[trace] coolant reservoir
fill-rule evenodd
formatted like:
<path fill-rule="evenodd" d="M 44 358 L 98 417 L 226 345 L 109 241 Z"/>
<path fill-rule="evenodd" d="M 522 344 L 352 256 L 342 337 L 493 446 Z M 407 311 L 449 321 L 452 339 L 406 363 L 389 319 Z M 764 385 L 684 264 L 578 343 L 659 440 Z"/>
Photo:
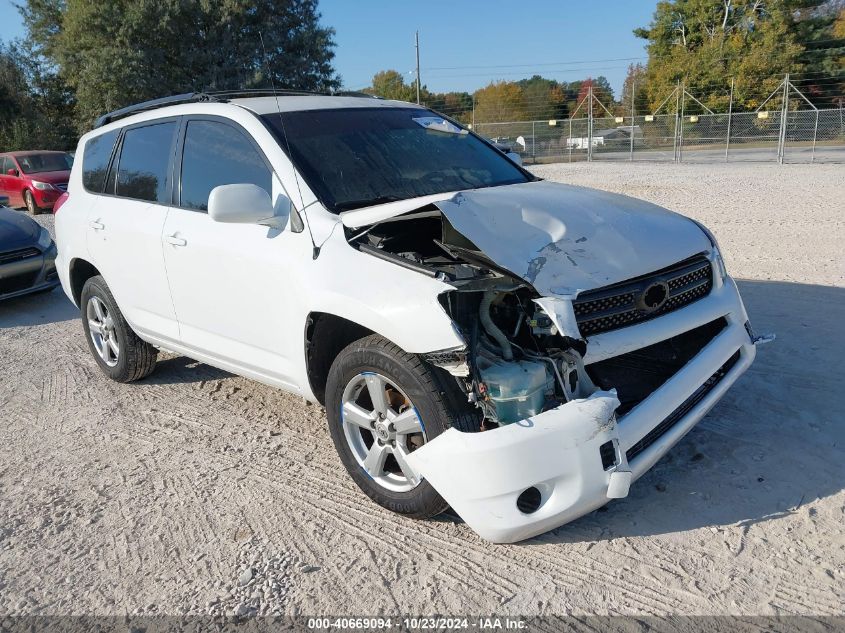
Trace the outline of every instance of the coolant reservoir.
<path fill-rule="evenodd" d="M 524 360 L 523 361 L 490 363 L 480 358 L 478 363 L 481 376 L 487 387 L 490 398 L 493 401 L 500 424 L 510 424 L 537 414 L 543 409 L 547 382 L 547 369 L 544 363 Z"/>

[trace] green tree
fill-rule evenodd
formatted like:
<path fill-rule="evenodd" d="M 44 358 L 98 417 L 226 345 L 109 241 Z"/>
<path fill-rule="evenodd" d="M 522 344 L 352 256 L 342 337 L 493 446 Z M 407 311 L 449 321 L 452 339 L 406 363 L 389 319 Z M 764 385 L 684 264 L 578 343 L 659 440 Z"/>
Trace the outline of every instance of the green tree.
<path fill-rule="evenodd" d="M 26 0 L 21 9 L 33 52 L 74 92 L 76 100 L 76 121 L 80 130 L 86 129 L 97 115 L 129 104 L 174 93 L 219 89 L 234 89 L 275 86 L 281 89 L 332 90 L 341 84 L 332 67 L 334 30 L 320 25 L 316 0 L 229 0 L 219 2 L 197 0 Z"/>
<path fill-rule="evenodd" d="M 416 89 L 415 85 L 406 84 L 403 75 L 397 71 L 392 69 L 377 72 L 373 77 L 371 87 L 364 89 L 365 92 L 387 99 L 414 102 L 416 99 Z"/>
<path fill-rule="evenodd" d="M 475 121 L 489 123 L 528 120 L 528 112 L 522 88 L 516 83 L 503 81 L 493 82 L 486 87 L 475 92 Z"/>
<path fill-rule="evenodd" d="M 522 90 L 529 118 L 537 120 L 548 119 L 563 119 L 568 115 L 566 92 L 566 85 L 551 79 L 546 79 L 539 75 L 535 75 L 530 78 L 516 82 Z"/>
<path fill-rule="evenodd" d="M 627 74 L 623 86 L 621 99 L 616 112 L 621 116 L 630 116 L 632 111 L 632 96 L 636 116 L 647 114 L 649 110 L 647 70 L 645 65 L 638 63 L 629 65 Z"/>
<path fill-rule="evenodd" d="M 658 2 L 652 22 L 648 27 L 634 30 L 636 35 L 647 40 L 649 57 L 647 77 L 650 107 L 655 108 L 682 80 L 706 105 L 715 110 L 723 110 L 727 106 L 729 78 L 736 78 L 735 107 L 755 108 L 777 85 L 786 71 L 799 72 L 806 66 L 802 57 L 808 29 L 818 34 L 827 29 L 832 21 L 827 0 L 673 0 Z"/>
<path fill-rule="evenodd" d="M 75 134 L 70 123 L 70 114 L 72 110 L 72 98 L 61 84 L 50 74 L 45 76 L 37 66 L 32 64 L 26 50 L 17 44 L 4 44 L 0 41 L 0 151 L 27 149 L 71 149 L 75 142 Z"/>

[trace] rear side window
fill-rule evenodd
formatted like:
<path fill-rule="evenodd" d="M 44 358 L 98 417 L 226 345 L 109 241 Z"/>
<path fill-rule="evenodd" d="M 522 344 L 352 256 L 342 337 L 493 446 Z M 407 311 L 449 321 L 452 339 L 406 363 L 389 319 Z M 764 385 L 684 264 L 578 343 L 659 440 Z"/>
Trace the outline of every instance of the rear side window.
<path fill-rule="evenodd" d="M 82 178 L 85 189 L 93 193 L 102 193 L 109 161 L 119 131 L 115 130 L 90 139 L 86 143 L 83 154 L 82 169 Z"/>
<path fill-rule="evenodd" d="M 169 203 L 168 189 L 173 138 L 178 124 L 174 121 L 127 129 L 122 142 L 117 174 L 116 195 L 145 201 Z"/>
<path fill-rule="evenodd" d="M 217 186 L 229 184 L 255 184 L 272 195 L 272 178 L 270 170 L 257 150 L 244 134 L 232 126 L 215 121 L 189 121 L 186 132 L 181 173 L 181 185 L 180 206 L 190 209 L 207 211 L 209 194 Z"/>

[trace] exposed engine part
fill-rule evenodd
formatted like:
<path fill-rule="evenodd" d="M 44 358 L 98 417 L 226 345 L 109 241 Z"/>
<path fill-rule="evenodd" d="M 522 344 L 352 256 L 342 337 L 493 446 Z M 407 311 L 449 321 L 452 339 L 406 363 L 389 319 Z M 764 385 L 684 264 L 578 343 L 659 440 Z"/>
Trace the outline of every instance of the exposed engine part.
<path fill-rule="evenodd" d="M 551 318 L 544 314 L 542 314 L 528 320 L 528 324 L 535 335 L 554 335 L 558 333 L 558 331 Z"/>
<path fill-rule="evenodd" d="M 546 401 L 546 394 L 549 382 L 547 371 L 543 363 L 531 360 L 492 362 L 486 359 L 479 359 L 479 365 L 481 377 L 486 385 L 489 398 L 493 403 L 496 416 L 495 421 L 501 424 L 509 424 L 536 415 L 542 411 Z"/>
<path fill-rule="evenodd" d="M 483 415 L 482 428 L 493 428 L 530 417 L 568 401 L 588 397 L 596 388 L 585 369 L 582 359 L 586 351 L 586 341 L 572 337 L 578 335 L 570 301 L 540 297 L 528 283 L 496 265 L 470 241 L 455 229 L 434 206 L 376 224 L 362 231 L 346 233 L 350 244 L 363 252 L 446 282 L 456 289 L 441 295 L 441 303 L 467 342 L 467 348 L 440 351 L 423 355 L 427 362 L 448 372 L 457 380 L 470 402 L 480 409 Z"/>
<path fill-rule="evenodd" d="M 586 370 L 581 353 L 573 348 L 561 352 L 561 361 L 562 387 L 566 396 L 567 400 L 586 398 L 597 390 L 597 388 L 590 378 Z"/>
<path fill-rule="evenodd" d="M 490 310 L 493 302 L 497 297 L 499 293 L 495 291 L 486 291 L 483 295 L 479 309 L 479 318 L 485 330 L 498 344 L 501 350 L 503 358 L 507 361 L 513 360 L 513 353 L 511 345 L 507 337 L 504 333 L 493 321 L 491 317 Z"/>

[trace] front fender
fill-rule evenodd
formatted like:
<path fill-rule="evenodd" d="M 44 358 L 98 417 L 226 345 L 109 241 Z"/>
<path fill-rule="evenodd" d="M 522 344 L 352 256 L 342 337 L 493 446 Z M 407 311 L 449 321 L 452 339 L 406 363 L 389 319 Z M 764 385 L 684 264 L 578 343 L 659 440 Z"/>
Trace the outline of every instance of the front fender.
<path fill-rule="evenodd" d="M 313 268 L 312 293 L 309 310 L 333 314 L 354 322 L 388 339 L 409 353 L 422 353 L 465 346 L 465 342 L 452 320 L 438 301 L 438 294 L 455 289 L 447 283 L 358 251 L 346 243 L 329 241 L 322 250 Z"/>

